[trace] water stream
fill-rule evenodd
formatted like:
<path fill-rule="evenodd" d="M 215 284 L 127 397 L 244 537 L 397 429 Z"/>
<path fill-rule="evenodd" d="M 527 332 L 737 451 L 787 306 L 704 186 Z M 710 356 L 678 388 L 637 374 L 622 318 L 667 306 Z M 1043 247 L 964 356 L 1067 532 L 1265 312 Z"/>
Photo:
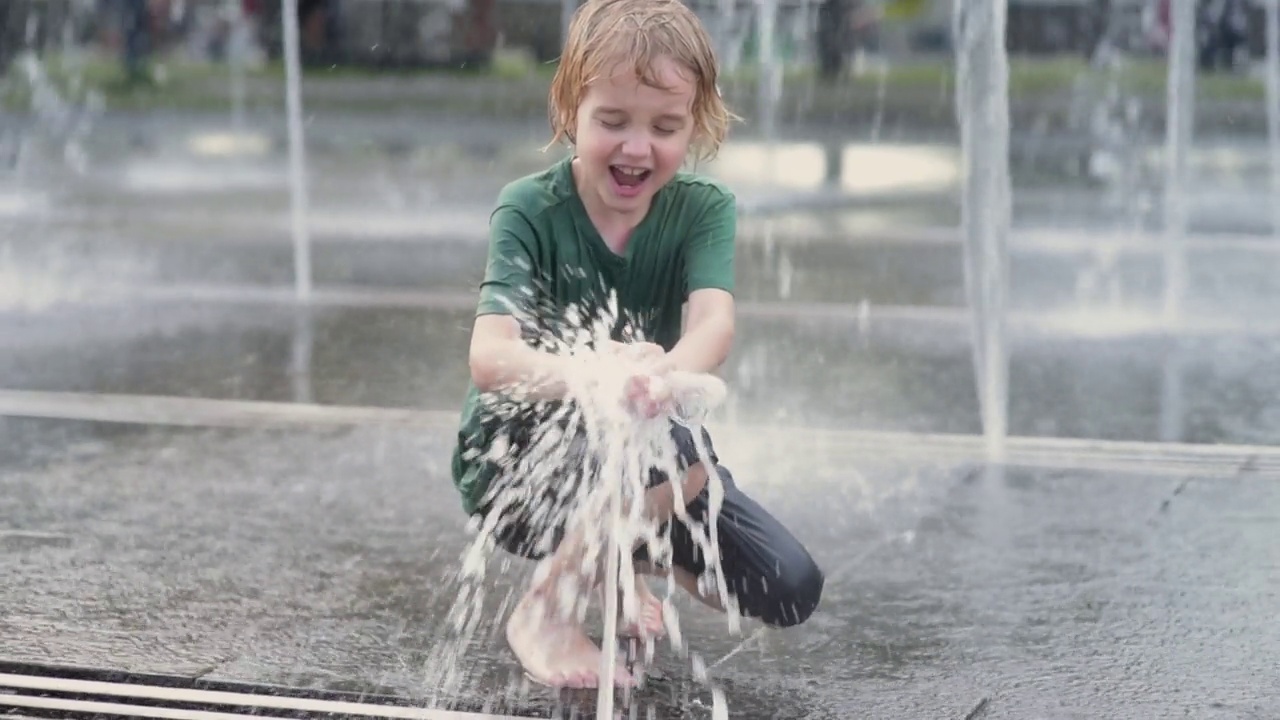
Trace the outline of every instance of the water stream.
<path fill-rule="evenodd" d="M 1280 236 L 1280 0 L 1268 0 L 1265 13 L 1266 65 L 1265 69 L 1268 139 L 1271 171 L 1272 211 L 1272 232 Z"/>
<path fill-rule="evenodd" d="M 228 65 L 229 83 L 229 92 L 231 100 L 231 123 L 233 132 L 238 135 L 245 131 L 246 81 L 245 77 L 249 40 L 249 31 L 240 0 L 228 0 L 226 11 L 229 25 L 226 56 Z"/>
<path fill-rule="evenodd" d="M 286 72 L 287 117 L 289 145 L 289 183 L 291 198 L 291 230 L 294 250 L 295 292 L 299 302 L 309 302 L 311 295 L 311 252 L 308 222 L 308 187 L 306 171 L 305 140 L 302 118 L 300 39 L 297 0 L 282 0 L 282 18 Z"/>
<path fill-rule="evenodd" d="M 777 132 L 777 116 L 783 78 L 783 72 L 776 41 L 779 9 L 778 0 L 756 0 L 758 50 L 757 107 L 758 122 L 762 133 L 767 140 L 775 139 Z"/>
<path fill-rule="evenodd" d="M 1164 216 L 1165 249 L 1164 260 L 1164 318 L 1166 323 L 1174 323 L 1181 317 L 1187 279 L 1186 250 L 1189 215 L 1187 186 L 1188 178 L 1187 166 L 1193 135 L 1196 70 L 1196 45 L 1195 41 L 1196 3 L 1184 0 L 1172 3 L 1170 47 L 1168 65 Z"/>
<path fill-rule="evenodd" d="M 1007 433 L 1008 357 L 1005 326 L 1009 266 L 1008 248 L 1011 220 L 1011 193 L 1009 169 L 1009 144 L 1008 61 L 1005 46 L 1007 0 L 956 4 L 953 18 L 957 43 L 957 89 L 956 108 L 961 134 L 963 184 L 961 223 L 966 289 L 973 318 L 973 352 L 982 424 L 989 456 L 996 462 L 1002 457 Z"/>

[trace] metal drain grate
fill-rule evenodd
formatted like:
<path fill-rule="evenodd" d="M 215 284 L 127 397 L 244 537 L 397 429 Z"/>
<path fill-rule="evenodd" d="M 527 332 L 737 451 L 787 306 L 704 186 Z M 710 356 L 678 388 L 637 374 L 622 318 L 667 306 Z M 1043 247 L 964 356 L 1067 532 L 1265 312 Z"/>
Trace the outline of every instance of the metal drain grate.
<path fill-rule="evenodd" d="M 467 713 L 415 707 L 401 698 L 238 683 L 208 681 L 179 676 L 139 674 L 118 671 L 0 662 L 0 717 L 25 719 L 108 720 L 131 718 L 163 720 L 302 720 L 313 718 L 337 718 L 402 720 L 521 720 L 513 717 Z"/>

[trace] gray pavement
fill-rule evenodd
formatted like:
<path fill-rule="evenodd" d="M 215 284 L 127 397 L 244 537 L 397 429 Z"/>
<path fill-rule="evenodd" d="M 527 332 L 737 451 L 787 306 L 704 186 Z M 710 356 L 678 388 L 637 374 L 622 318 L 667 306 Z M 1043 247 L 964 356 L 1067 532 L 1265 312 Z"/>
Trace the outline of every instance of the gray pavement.
<path fill-rule="evenodd" d="M 776 447 L 742 472 L 745 485 L 808 542 L 829 576 L 822 608 L 808 624 L 790 631 L 729 635 L 721 618 L 686 603 L 679 604 L 688 647 L 706 659 L 736 718 L 961 717 L 983 697 L 990 699 L 985 717 L 1269 717 L 1278 711 L 1268 660 L 1280 638 L 1274 629 L 1276 493 L 1275 477 L 1196 477 L 1177 494 L 1177 477 L 1011 469 L 1003 478 L 985 476 L 978 468 Z M 441 626 L 459 587 L 453 577 L 467 536 L 444 470 L 447 435 L 374 427 L 345 430 L 193 430 L 5 419 L 4 511 L 4 659 L 191 675 L 209 679 L 392 693 L 428 704 L 544 717 L 555 709 L 555 699 L 513 683 L 511 658 L 495 636 L 499 619 L 488 616 L 473 642 L 456 656 Z M 707 717 L 709 695 L 677 653 L 662 647 L 649 685 L 633 701 L 661 717 Z M 494 611 L 525 574 L 496 574 L 486 607 Z M 464 674 L 458 691 L 435 693 L 441 661 Z"/>

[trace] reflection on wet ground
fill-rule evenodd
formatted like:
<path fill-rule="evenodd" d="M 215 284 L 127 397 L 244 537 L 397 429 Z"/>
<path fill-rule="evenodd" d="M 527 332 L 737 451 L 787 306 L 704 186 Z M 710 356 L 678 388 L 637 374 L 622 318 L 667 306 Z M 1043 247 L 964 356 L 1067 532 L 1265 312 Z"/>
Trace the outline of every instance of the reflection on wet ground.
<path fill-rule="evenodd" d="M 287 229 L 249 218 L 223 228 L 179 215 L 161 219 L 125 219 L 115 222 L 10 223 L 12 233 L 0 242 L 0 308 L 69 299 L 81 300 L 124 288 L 231 286 L 255 288 L 288 286 L 293 281 L 293 259 Z M 772 219 L 743 219 L 739 242 L 737 297 L 744 302 L 825 304 L 827 308 L 869 306 L 963 307 L 965 301 L 961 248 L 954 233 L 938 226 L 904 222 L 890 210 L 841 213 L 796 213 Z M 1161 314 L 1167 257 L 1157 236 L 1060 230 L 1017 233 L 1011 252 L 1010 306 L 1014 311 L 1088 314 L 1100 333 L 1115 330 L 1108 325 Z M 484 213 L 448 219 L 417 236 L 378 236 L 378 226 L 387 220 L 369 212 L 338 220 L 316 239 L 312 254 L 312 276 L 318 287 L 375 289 L 449 295 L 458 304 L 473 294 L 484 268 Z M 1193 322 L 1265 327 L 1273 324 L 1271 309 L 1280 293 L 1280 251 L 1264 238 L 1205 236 L 1195 238 L 1186 251 L 1190 275 L 1183 308 Z"/>
<path fill-rule="evenodd" d="M 472 306 L 383 308 L 331 307 L 299 311 L 281 304 L 171 302 L 104 304 L 96 308 L 77 306 L 37 314 L 6 315 L 0 370 L 8 389 L 162 395 L 455 411 L 468 378 L 465 353 Z M 1037 330 L 1034 324 L 1014 334 L 1011 361 L 1011 432 L 1018 435 L 1101 439 L 1266 444 L 1280 442 L 1280 381 L 1267 369 L 1280 344 L 1279 334 L 1227 332 L 1182 337 L 1143 332 L 1096 336 Z M 735 349 L 723 371 L 735 390 L 725 418 L 739 422 L 938 433 L 974 433 L 979 429 L 965 316 L 811 318 L 800 308 L 788 314 L 744 316 Z"/>

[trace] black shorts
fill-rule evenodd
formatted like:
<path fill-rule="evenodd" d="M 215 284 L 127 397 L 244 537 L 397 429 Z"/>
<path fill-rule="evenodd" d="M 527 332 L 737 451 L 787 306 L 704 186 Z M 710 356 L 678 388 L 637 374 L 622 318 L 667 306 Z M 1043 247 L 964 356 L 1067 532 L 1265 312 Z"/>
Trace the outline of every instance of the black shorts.
<path fill-rule="evenodd" d="M 539 560 L 554 552 L 563 538 L 570 517 L 577 504 L 585 495 L 586 486 L 600 483 L 600 463 L 589 451 L 585 431 L 579 426 L 568 432 L 574 416 L 570 407 L 554 406 L 550 408 L 528 408 L 506 418 L 496 436 L 505 438 L 509 446 L 504 467 L 498 472 L 476 514 L 482 518 L 498 546 L 517 556 Z M 676 467 L 682 472 L 699 460 L 697 445 L 688 427 L 671 421 L 670 432 L 674 446 Z M 539 447 L 558 445 L 552 454 L 560 464 L 547 478 L 544 467 L 539 468 L 540 480 L 534 481 L 520 467 L 522 463 L 538 464 L 537 457 L 546 455 Z M 656 467 L 647 469 L 646 488 L 654 488 L 668 481 L 668 474 Z M 705 429 L 701 431 L 705 450 L 709 452 L 709 466 L 718 462 Z"/>
<path fill-rule="evenodd" d="M 701 460 L 723 482 L 724 496 L 716 525 L 721 565 L 729 591 L 742 614 L 775 626 L 791 626 L 805 621 L 818 606 L 825 578 L 808 551 L 783 524 L 741 490 L 728 469 L 719 464 L 709 433 L 701 429 L 705 458 L 700 458 L 690 429 L 674 422 L 670 432 L 676 448 L 678 468 L 684 469 Z M 523 481 L 519 473 L 500 473 L 477 512 L 498 546 L 517 556 L 538 560 L 555 551 L 563 538 L 569 514 L 583 482 L 597 482 L 598 465 L 586 453 L 584 438 L 574 433 L 570 442 L 578 442 L 576 461 L 560 470 L 560 482 L 536 488 Z M 672 565 L 698 577 L 709 569 L 694 533 L 701 533 L 704 541 L 709 523 L 709 497 L 705 490 L 685 505 L 694 528 L 676 519 L 662 529 L 670 535 Z M 518 458 L 539 442 L 541 429 L 552 425 L 564 429 L 564 418 L 530 412 L 506 421 L 511 447 L 510 458 Z M 667 481 L 667 475 L 652 468 L 647 479 L 650 488 Z M 643 546 L 636 554 L 637 561 L 647 559 Z"/>

